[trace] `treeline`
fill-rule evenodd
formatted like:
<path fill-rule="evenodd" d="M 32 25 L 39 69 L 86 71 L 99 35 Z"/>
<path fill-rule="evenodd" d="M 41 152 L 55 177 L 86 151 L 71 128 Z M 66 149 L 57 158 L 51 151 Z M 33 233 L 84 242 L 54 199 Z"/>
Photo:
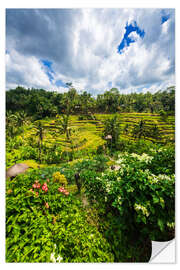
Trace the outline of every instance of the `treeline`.
<path fill-rule="evenodd" d="M 118 89 L 114 88 L 99 95 L 95 98 L 89 93 L 85 91 L 83 93 L 79 94 L 75 88 L 70 87 L 67 93 L 61 93 L 46 91 L 42 89 L 27 89 L 20 87 L 6 91 L 6 111 L 10 111 L 13 113 L 23 111 L 29 116 L 33 116 L 34 118 L 39 119 L 46 117 L 52 117 L 58 114 L 66 113 L 67 114 L 76 114 L 89 115 L 93 113 L 105 113 L 128 112 L 139 112 L 162 113 L 162 111 L 166 113 L 174 114 L 175 110 L 175 87 L 173 86 L 163 91 L 159 91 L 153 94 L 149 92 L 144 94 L 142 93 L 120 94 Z"/>

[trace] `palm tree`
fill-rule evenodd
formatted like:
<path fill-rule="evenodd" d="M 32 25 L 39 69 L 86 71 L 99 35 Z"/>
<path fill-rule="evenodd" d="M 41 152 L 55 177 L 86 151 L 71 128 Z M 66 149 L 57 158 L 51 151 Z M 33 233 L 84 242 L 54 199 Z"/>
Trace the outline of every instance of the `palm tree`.
<path fill-rule="evenodd" d="M 36 132 L 35 136 L 39 137 L 38 138 L 38 142 L 39 154 L 39 160 L 41 163 L 41 155 L 43 144 L 43 143 L 44 127 L 43 127 L 41 122 L 40 121 L 36 122 L 34 128 L 35 126 Z"/>
<path fill-rule="evenodd" d="M 134 127 L 132 132 L 134 137 L 137 138 L 138 136 L 139 140 L 142 136 L 145 138 L 147 134 L 146 126 L 145 125 L 145 121 L 142 120 L 138 123 L 139 124 Z"/>
<path fill-rule="evenodd" d="M 60 125 L 59 129 L 60 133 L 65 134 L 66 134 L 67 140 L 69 140 L 70 136 L 71 133 L 69 132 L 71 131 L 69 125 L 69 114 L 67 115 L 62 115 L 62 118 L 60 118 L 56 120 L 56 124 Z"/>
<path fill-rule="evenodd" d="M 154 123 L 151 128 L 150 133 L 151 131 L 151 137 L 157 139 L 161 139 L 161 134 L 159 129 L 156 123 Z"/>
<path fill-rule="evenodd" d="M 27 122 L 27 116 L 26 112 L 22 111 L 17 112 L 15 113 L 16 121 L 17 125 L 21 127 L 22 126 Z"/>
<path fill-rule="evenodd" d="M 7 132 L 6 134 L 11 137 L 14 137 L 18 132 L 18 127 L 16 117 L 17 116 L 10 111 L 7 111 L 6 114 L 6 132 Z"/>
<path fill-rule="evenodd" d="M 104 138 L 111 141 L 111 149 L 112 147 L 112 143 L 115 146 L 118 140 L 120 132 L 120 125 L 117 119 L 117 115 L 116 115 L 111 119 L 107 119 L 105 122 L 104 134 Z"/>

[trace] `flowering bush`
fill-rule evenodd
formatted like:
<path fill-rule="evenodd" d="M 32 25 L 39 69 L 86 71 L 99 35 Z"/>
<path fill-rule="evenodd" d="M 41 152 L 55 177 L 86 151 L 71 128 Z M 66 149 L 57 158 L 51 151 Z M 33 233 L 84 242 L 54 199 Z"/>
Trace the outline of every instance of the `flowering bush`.
<path fill-rule="evenodd" d="M 175 148 L 171 146 L 172 147 L 164 147 L 159 149 L 155 151 L 151 154 L 153 158 L 151 162 L 148 167 L 154 174 L 163 174 L 170 175 L 175 173 Z"/>
<path fill-rule="evenodd" d="M 63 187 L 59 187 L 59 183 L 51 181 L 51 173 L 46 174 L 47 169 L 43 175 L 43 170 L 34 170 L 24 175 L 20 175 L 11 181 L 7 181 L 6 206 L 6 261 L 9 262 L 114 262 L 114 256 L 111 251 L 111 247 L 102 234 L 100 234 L 95 226 L 91 225 L 87 222 L 87 215 L 82 206 L 81 202 Z"/>
<path fill-rule="evenodd" d="M 147 168 L 150 168 L 153 161 L 154 157 L 145 154 L 141 155 L 124 153 L 119 156 L 117 163 L 120 168 L 116 171 L 108 170 L 104 173 L 98 176 L 92 175 L 87 176 L 85 181 L 86 185 L 86 193 L 90 199 L 94 199 L 106 207 L 106 211 L 110 211 L 114 215 L 119 216 L 121 221 L 119 225 L 121 229 L 127 232 L 128 231 L 138 230 L 145 235 L 149 235 L 153 239 L 165 239 L 169 237 L 168 234 L 170 230 L 174 227 L 174 221 L 175 185 L 175 178 L 174 174 L 169 175 L 161 174 L 155 175 Z"/>

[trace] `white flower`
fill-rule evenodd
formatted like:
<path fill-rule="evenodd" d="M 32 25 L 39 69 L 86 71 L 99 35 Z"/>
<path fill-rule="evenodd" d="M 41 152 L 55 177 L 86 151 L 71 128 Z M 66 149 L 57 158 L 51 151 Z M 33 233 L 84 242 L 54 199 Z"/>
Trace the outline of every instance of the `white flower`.
<path fill-rule="evenodd" d="M 124 163 L 124 159 L 123 158 L 119 158 L 116 162 L 116 164 L 120 164 Z"/>
<path fill-rule="evenodd" d="M 144 162 L 147 163 L 152 162 L 150 161 L 154 158 L 153 157 L 148 155 L 145 153 L 144 153 L 141 155 L 135 154 L 137 153 L 132 153 L 131 156 L 138 159 L 140 162 Z"/>
<path fill-rule="evenodd" d="M 109 193 L 111 189 L 111 184 L 112 183 L 108 182 L 106 184 L 106 191 Z"/>
<path fill-rule="evenodd" d="M 138 213 L 139 210 L 143 212 L 143 214 L 147 216 L 148 217 L 149 216 L 149 212 L 148 212 L 147 208 L 142 205 L 138 204 L 135 203 L 134 208 Z"/>
<path fill-rule="evenodd" d="M 138 158 L 138 160 L 140 156 L 139 155 L 135 153 L 131 153 L 130 155 L 135 158 Z"/>
<path fill-rule="evenodd" d="M 163 175 L 159 174 L 158 177 L 160 180 L 171 180 L 172 178 L 171 177 L 167 175 Z"/>
<path fill-rule="evenodd" d="M 55 252 L 51 253 L 50 258 L 50 260 L 54 263 L 56 263 L 55 253 L 53 253 Z"/>
<path fill-rule="evenodd" d="M 56 260 L 56 262 L 60 263 L 63 259 L 63 256 L 62 258 L 59 254 Z"/>
<path fill-rule="evenodd" d="M 58 262 L 59 263 L 63 260 L 63 256 L 62 258 L 60 254 L 59 253 L 56 259 L 55 254 L 55 252 L 52 252 L 50 256 L 50 261 L 54 263 Z M 54 245 L 54 249 L 58 248 L 57 247 L 55 243 Z"/>

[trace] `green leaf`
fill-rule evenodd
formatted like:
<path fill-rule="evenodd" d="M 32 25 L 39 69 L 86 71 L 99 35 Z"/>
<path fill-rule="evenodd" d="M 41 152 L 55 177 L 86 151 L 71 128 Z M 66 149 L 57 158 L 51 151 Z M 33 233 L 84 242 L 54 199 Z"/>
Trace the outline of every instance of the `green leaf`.
<path fill-rule="evenodd" d="M 158 225 L 161 231 L 165 230 L 164 229 L 164 225 L 162 220 L 160 219 L 158 219 Z"/>
<path fill-rule="evenodd" d="M 156 203 L 154 204 L 159 203 L 159 198 L 154 196 L 153 197 L 153 203 Z"/>

